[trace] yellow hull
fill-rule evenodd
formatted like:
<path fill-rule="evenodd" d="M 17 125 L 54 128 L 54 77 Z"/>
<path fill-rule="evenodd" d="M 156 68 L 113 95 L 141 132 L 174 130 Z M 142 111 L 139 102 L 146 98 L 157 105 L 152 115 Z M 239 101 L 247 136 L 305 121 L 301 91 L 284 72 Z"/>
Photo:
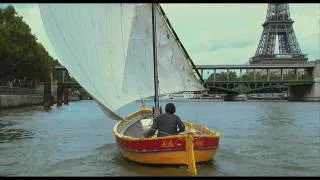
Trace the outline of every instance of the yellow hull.
<path fill-rule="evenodd" d="M 149 109 L 143 108 L 138 111 L 133 113 L 117 123 L 114 127 L 113 130 L 117 143 L 121 149 L 122 155 L 135 162 L 150 164 L 183 164 L 187 165 L 192 174 L 196 174 L 196 168 L 195 163 L 211 160 L 215 156 L 218 146 L 221 133 L 212 131 L 206 127 L 190 123 L 191 122 L 183 121 L 183 122 L 190 132 L 183 134 L 160 137 L 154 137 L 146 138 L 127 135 L 124 132 L 135 123 L 140 121 L 144 117 L 148 116 L 149 118 L 152 111 Z M 197 130 L 200 134 L 190 131 L 192 130 Z"/>
<path fill-rule="evenodd" d="M 159 152 L 151 153 L 142 153 L 130 152 L 125 150 L 121 150 L 122 155 L 131 160 L 136 162 L 148 164 L 186 164 L 186 160 L 187 155 L 185 151 L 162 152 L 158 153 Z M 212 149 L 214 150 L 195 150 L 194 153 L 195 158 L 195 162 L 199 162 L 208 161 L 212 159 L 215 155 L 216 151 L 216 149 Z"/>

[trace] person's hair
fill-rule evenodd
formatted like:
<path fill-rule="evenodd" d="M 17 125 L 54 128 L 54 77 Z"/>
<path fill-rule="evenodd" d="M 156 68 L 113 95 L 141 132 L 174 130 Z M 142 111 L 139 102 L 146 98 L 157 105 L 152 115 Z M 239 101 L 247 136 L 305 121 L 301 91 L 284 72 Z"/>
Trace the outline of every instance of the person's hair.
<path fill-rule="evenodd" d="M 173 103 L 168 103 L 165 108 L 165 110 L 167 113 L 174 114 L 175 112 L 175 107 Z"/>

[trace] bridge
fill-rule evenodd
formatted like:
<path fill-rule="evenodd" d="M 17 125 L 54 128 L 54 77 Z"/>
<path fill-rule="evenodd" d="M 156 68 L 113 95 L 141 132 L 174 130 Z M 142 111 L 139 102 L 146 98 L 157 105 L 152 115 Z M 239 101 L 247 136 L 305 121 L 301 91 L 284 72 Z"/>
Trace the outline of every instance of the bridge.
<path fill-rule="evenodd" d="M 284 91 L 285 89 L 288 92 L 289 100 L 311 100 L 320 101 L 320 60 L 309 62 L 306 54 L 303 54 L 299 45 L 292 26 L 293 22 L 290 16 L 288 3 L 269 3 L 265 22 L 262 24 L 263 30 L 255 55 L 249 59 L 249 65 L 200 65 L 196 66 L 197 70 L 201 71 L 201 78 L 204 79 L 204 71 L 211 72 L 210 76 L 206 79 L 205 84 L 211 92 L 221 92 L 232 95 L 251 93 Z M 226 70 L 226 73 L 217 73 L 217 70 Z M 231 72 L 229 70 L 239 71 L 239 73 Z M 243 69 L 247 72 L 242 74 Z"/>
<path fill-rule="evenodd" d="M 209 92 L 216 93 L 224 93 L 229 95 L 233 95 L 253 93 L 268 93 L 288 91 L 290 97 L 294 100 L 320 100 L 320 95 L 318 95 L 320 91 L 319 79 L 320 75 L 320 59 L 315 61 L 310 61 L 303 64 L 259 64 L 237 65 L 196 65 L 196 70 L 200 71 L 201 76 L 205 81 L 204 85 L 208 88 Z M 62 81 L 60 81 L 60 85 L 66 87 L 82 87 L 75 81 L 66 81 L 64 80 L 67 70 L 64 66 L 56 66 L 55 69 L 63 73 Z M 225 79 L 217 79 L 218 70 L 225 70 L 227 75 Z M 232 70 L 238 70 L 240 75 L 235 78 L 231 76 Z M 204 78 L 204 71 L 211 72 L 211 78 Z M 253 73 L 253 79 L 246 79 L 246 74 Z M 293 70 L 293 76 L 288 76 L 288 72 L 284 72 L 287 70 Z M 264 73 L 264 75 L 257 77 L 257 75 Z"/>
<path fill-rule="evenodd" d="M 81 88 L 81 86 L 78 82 L 73 79 L 67 79 L 66 77 L 68 73 L 67 69 L 63 66 L 60 65 L 56 65 L 54 68 L 56 73 L 58 73 L 60 71 L 62 74 L 61 78 L 58 80 L 60 85 L 63 86 L 65 86 L 71 88 Z"/>
<path fill-rule="evenodd" d="M 265 65 L 261 64 L 237 65 L 196 65 L 197 70 L 199 70 L 201 75 L 204 80 L 204 71 L 211 72 L 211 78 L 207 78 L 205 81 L 205 85 L 209 88 L 211 92 L 215 92 L 237 94 L 255 93 L 278 92 L 287 91 L 288 86 L 299 85 L 310 85 L 314 84 L 313 72 L 315 67 L 315 62 L 310 62 L 303 64 L 269 64 Z M 225 79 L 217 79 L 217 70 L 227 70 Z M 239 71 L 239 77 L 232 77 L 230 70 Z M 294 70 L 294 75 L 288 77 L 288 73 L 284 73 L 285 70 Z M 246 78 L 246 75 L 251 72 L 254 77 L 251 79 Z M 303 72 L 301 77 L 301 69 Z M 244 74 L 243 71 L 247 71 Z M 257 77 L 257 74 L 261 76 Z"/>

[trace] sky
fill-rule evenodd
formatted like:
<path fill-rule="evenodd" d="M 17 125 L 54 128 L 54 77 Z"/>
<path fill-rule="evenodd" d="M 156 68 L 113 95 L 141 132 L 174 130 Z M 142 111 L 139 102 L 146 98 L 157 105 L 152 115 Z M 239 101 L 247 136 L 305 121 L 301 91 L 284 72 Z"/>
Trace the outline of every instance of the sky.
<path fill-rule="evenodd" d="M 215 3 L 205 4 L 203 3 L 195 4 L 170 3 L 161 5 L 178 36 L 185 48 L 196 65 L 225 64 L 243 64 L 248 63 L 249 58 L 253 56 L 258 46 L 263 29 L 262 24 L 265 20 L 268 5 L 264 3 L 247 3 L 229 4 Z M 291 18 L 295 21 L 293 24 L 294 31 L 300 47 L 303 53 L 308 55 L 308 59 L 312 61 L 320 58 L 320 3 L 312 3 L 306 4 L 298 3 L 296 4 L 289 4 Z M 19 3 L 14 5 L 18 13 L 30 27 L 32 32 L 46 48 L 50 55 L 56 59 L 58 58 L 53 49 L 47 36 L 43 26 L 39 9 L 37 4 L 26 3 L 28 4 Z M 0 3 L 0 7 L 5 7 L 9 4 Z"/>

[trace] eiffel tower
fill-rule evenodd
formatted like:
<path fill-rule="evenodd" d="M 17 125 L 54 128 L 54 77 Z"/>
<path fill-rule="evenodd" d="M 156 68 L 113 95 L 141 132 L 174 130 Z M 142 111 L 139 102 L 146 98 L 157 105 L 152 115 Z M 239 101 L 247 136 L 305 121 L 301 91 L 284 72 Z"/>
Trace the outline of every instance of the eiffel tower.
<path fill-rule="evenodd" d="M 249 60 L 250 64 L 296 64 L 307 63 L 307 56 L 302 53 L 295 35 L 294 30 L 292 25 L 294 21 L 290 18 L 289 5 L 286 3 L 269 3 L 265 22 L 262 24 L 263 28 L 263 32 L 261 36 L 259 44 L 254 57 Z M 278 53 L 274 51 L 278 49 Z M 278 43 L 278 46 L 275 44 Z"/>

